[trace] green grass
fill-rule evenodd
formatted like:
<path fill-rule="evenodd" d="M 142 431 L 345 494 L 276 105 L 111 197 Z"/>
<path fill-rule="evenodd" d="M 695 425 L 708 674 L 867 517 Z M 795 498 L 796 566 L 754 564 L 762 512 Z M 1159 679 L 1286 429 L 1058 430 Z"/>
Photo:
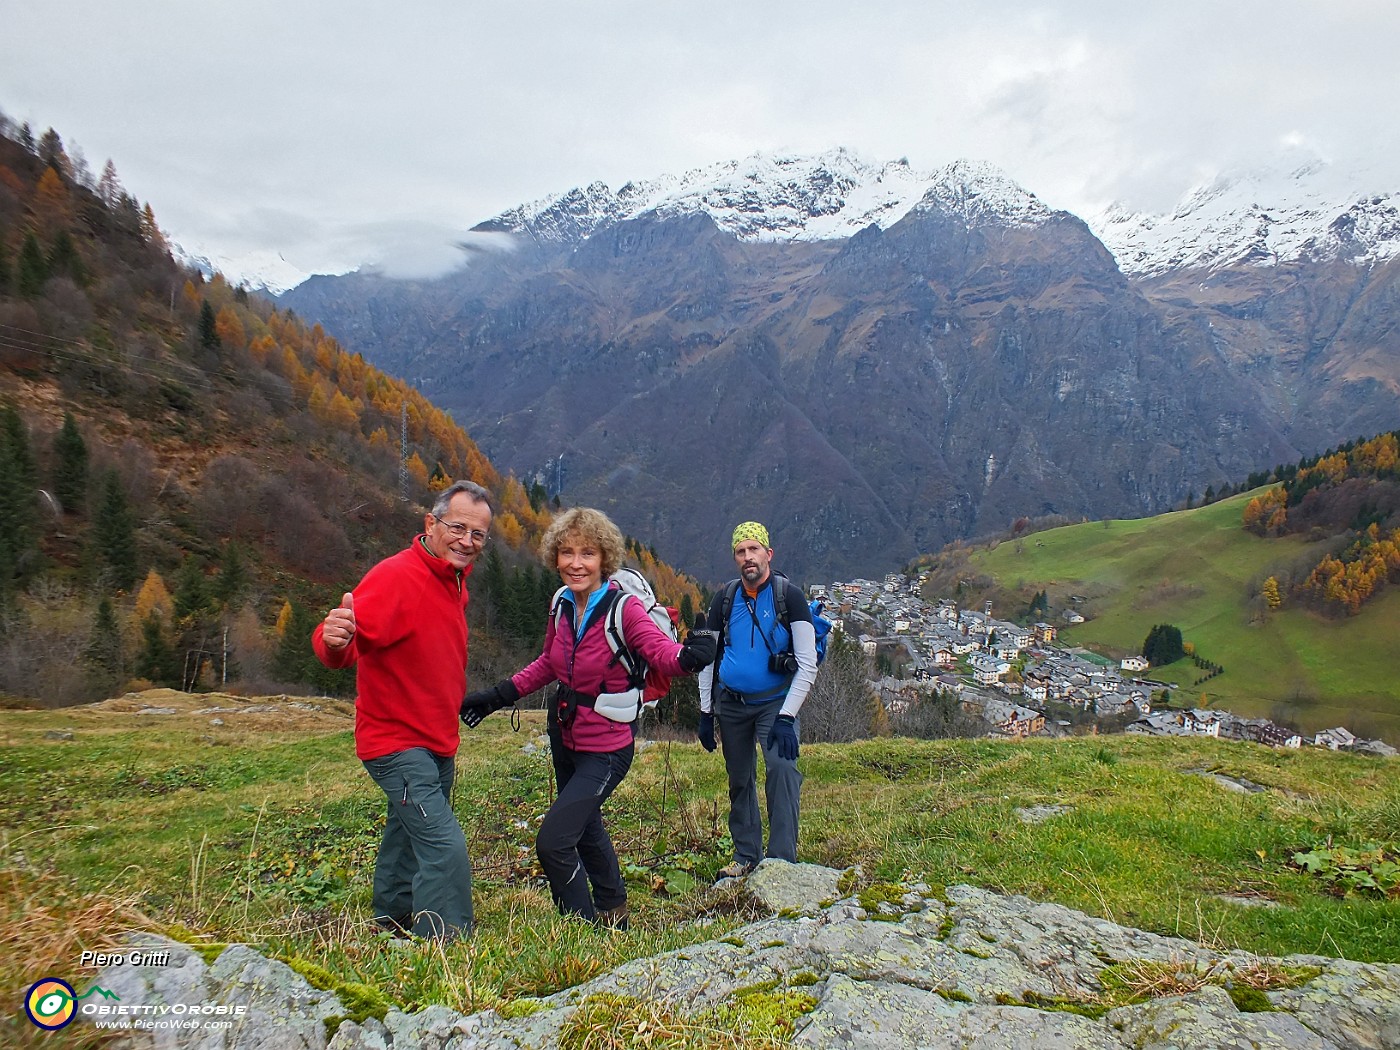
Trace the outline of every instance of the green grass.
<path fill-rule="evenodd" d="M 520 736 L 500 717 L 465 736 L 454 803 L 470 839 L 478 931 L 470 942 L 406 952 L 392 948 L 369 927 L 369 881 L 382 805 L 340 723 L 294 732 L 226 728 L 218 738 L 198 716 L 156 718 L 72 709 L 0 713 L 0 914 L 0 975 L 15 995 L 44 972 L 82 981 L 77 952 L 110 945 L 123 928 L 153 928 L 198 943 L 247 942 L 356 993 L 357 1009 L 442 1003 L 465 1012 L 524 1001 L 581 983 L 625 961 L 728 934 L 755 915 L 734 893 L 711 893 L 707 883 L 728 857 L 722 760 L 689 742 L 646 746 L 605 811 L 630 883 L 633 930 L 609 934 L 555 914 L 530 847 L 549 796 L 548 758 L 520 747 L 538 731 L 539 714 L 528 713 Z M 864 872 L 852 893 L 884 894 L 882 885 L 915 877 L 938 887 L 964 881 L 1066 905 L 1144 929 L 1269 955 L 1314 952 L 1361 960 L 1400 961 L 1400 899 L 1350 895 L 1290 864 L 1292 853 L 1330 842 L 1357 847 L 1393 838 L 1400 823 L 1400 764 L 1316 751 L 1289 752 L 1210 740 L 1164 740 L 1122 736 L 1031 742 L 872 740 L 849 745 L 805 745 L 801 859 Z M 1270 789 L 1253 795 L 1233 794 L 1199 772 L 1205 769 L 1245 778 Z M 1021 823 L 1016 808 L 1051 801 L 1071 808 L 1042 824 Z M 1259 897 L 1279 906 L 1256 910 L 1225 901 L 1223 895 Z M 75 732 L 71 740 L 48 739 L 44 732 L 62 727 Z"/>
<path fill-rule="evenodd" d="M 1023 608 L 1037 589 L 1046 589 L 1053 608 L 1069 607 L 1069 595 L 1085 595 L 1088 622 L 1061 630 L 1061 644 L 1086 646 L 1117 657 L 1137 652 L 1153 624 L 1175 623 L 1202 657 L 1224 666 L 1225 673 L 1193 687 L 1201 672 L 1187 660 L 1150 673 L 1178 684 L 1187 701 L 1221 706 L 1248 716 L 1287 718 L 1308 732 L 1343 724 L 1361 735 L 1378 735 L 1400 744 L 1400 677 L 1394 669 L 1395 638 L 1400 629 L 1400 588 L 1388 588 L 1354 617 L 1331 619 L 1295 606 L 1264 615 L 1256 598 L 1263 579 L 1291 568 L 1315 564 L 1328 544 L 1295 537 L 1263 539 L 1240 528 L 1242 509 L 1252 494 L 1243 494 L 1205 507 L 1143 519 L 1085 523 L 1044 532 L 971 554 L 971 565 L 994 578 L 1005 605 Z"/>

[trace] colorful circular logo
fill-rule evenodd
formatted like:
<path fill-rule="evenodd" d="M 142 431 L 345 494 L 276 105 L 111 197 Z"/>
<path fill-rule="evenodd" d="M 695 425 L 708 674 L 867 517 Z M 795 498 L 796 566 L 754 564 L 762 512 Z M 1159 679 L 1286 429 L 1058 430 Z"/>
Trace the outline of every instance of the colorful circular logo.
<path fill-rule="evenodd" d="M 38 1027 L 48 1030 L 58 1030 L 71 1022 L 76 1013 L 74 988 L 65 981 L 55 978 L 45 978 L 32 985 L 26 994 L 25 1007 L 30 1020 Z"/>

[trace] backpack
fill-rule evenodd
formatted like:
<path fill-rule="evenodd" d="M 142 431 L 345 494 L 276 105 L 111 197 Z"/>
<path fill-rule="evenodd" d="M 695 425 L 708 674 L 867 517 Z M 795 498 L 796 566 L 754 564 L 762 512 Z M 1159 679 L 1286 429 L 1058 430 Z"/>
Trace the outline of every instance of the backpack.
<path fill-rule="evenodd" d="M 816 659 L 819 667 L 826 657 L 828 637 L 834 625 L 822 612 L 824 605 L 823 599 L 813 599 L 808 604 L 814 629 L 816 645 Z M 775 608 L 779 623 L 786 629 L 790 629 L 790 621 L 788 617 L 786 594 L 788 579 L 783 573 L 772 570 L 775 583 L 773 590 Z M 740 584 L 736 578 L 726 585 L 722 601 L 719 646 L 723 647 L 734 600 Z M 783 587 L 776 584 L 777 580 L 783 581 Z"/>
<path fill-rule="evenodd" d="M 668 693 L 672 677 L 648 666 L 643 658 L 628 647 L 624 635 L 622 614 L 625 601 L 630 597 L 638 600 L 655 625 L 673 642 L 679 641 L 676 623 L 678 611 L 659 602 L 647 578 L 636 570 L 623 565 L 608 581 L 618 583 L 619 593 L 610 601 L 605 618 L 605 635 L 613 656 L 610 665 L 620 662 L 627 672 L 630 688 L 643 688 L 642 710 L 654 709 L 659 700 Z M 555 627 L 558 632 L 562 615 L 562 597 L 566 587 L 560 587 L 555 593 L 551 606 Z"/>

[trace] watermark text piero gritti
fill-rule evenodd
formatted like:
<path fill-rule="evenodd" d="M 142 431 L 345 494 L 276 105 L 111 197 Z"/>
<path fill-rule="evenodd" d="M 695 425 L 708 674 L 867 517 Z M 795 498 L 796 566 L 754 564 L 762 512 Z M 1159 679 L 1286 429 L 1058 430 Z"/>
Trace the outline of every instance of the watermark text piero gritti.
<path fill-rule="evenodd" d="M 169 965 L 170 951 L 146 951 L 134 950 L 130 952 L 104 953 L 89 951 L 82 951 L 79 965 L 103 967 L 129 965 L 134 966 L 163 967 Z"/>

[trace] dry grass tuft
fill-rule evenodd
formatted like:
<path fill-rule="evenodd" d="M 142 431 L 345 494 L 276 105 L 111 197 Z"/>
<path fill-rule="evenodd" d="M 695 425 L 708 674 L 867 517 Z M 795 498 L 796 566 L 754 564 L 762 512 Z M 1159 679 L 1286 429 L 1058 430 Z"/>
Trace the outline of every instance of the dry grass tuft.
<path fill-rule="evenodd" d="M 784 1039 L 752 1032 L 740 1033 L 718 1026 L 711 1011 L 683 1013 L 664 1000 L 606 994 L 590 996 L 569 1018 L 560 1033 L 560 1050 L 735 1050 L 739 1048 L 774 1049 L 788 1045 Z"/>
<path fill-rule="evenodd" d="M 1120 964 L 1112 968 L 1114 989 L 1133 1000 L 1185 995 L 1209 985 L 1246 988 L 1265 991 L 1295 987 L 1309 976 L 1295 968 L 1290 968 L 1276 961 L 1254 958 L 1246 965 L 1238 966 L 1225 959 L 1209 967 L 1190 961 L 1161 962 L 1138 960 Z"/>
<path fill-rule="evenodd" d="M 158 926 L 139 910 L 134 900 L 96 892 L 84 892 L 58 877 L 6 863 L 0 867 L 0 985 L 7 1002 L 20 1004 L 27 989 L 43 977 L 60 977 L 82 989 L 79 962 L 83 951 L 115 951 L 119 943 L 119 930 L 155 930 Z M 102 1046 L 105 1038 L 87 1026 L 71 1026 L 58 1034 L 39 1031 L 18 1011 L 0 1021 L 0 1045 L 13 1047 Z"/>
<path fill-rule="evenodd" d="M 1189 994 L 1211 983 L 1219 983 L 1219 977 L 1211 970 L 1198 967 L 1193 963 L 1167 963 L 1143 960 L 1135 960 L 1115 966 L 1116 984 L 1129 999 L 1151 999 Z"/>
<path fill-rule="evenodd" d="M 19 993 L 41 977 L 69 975 L 76 970 L 83 951 L 113 951 L 119 942 L 119 934 L 113 931 L 158 929 L 158 925 L 140 911 L 134 898 L 122 898 L 103 893 L 84 892 L 53 876 L 8 866 L 0 869 L 0 970 L 7 992 Z"/>

